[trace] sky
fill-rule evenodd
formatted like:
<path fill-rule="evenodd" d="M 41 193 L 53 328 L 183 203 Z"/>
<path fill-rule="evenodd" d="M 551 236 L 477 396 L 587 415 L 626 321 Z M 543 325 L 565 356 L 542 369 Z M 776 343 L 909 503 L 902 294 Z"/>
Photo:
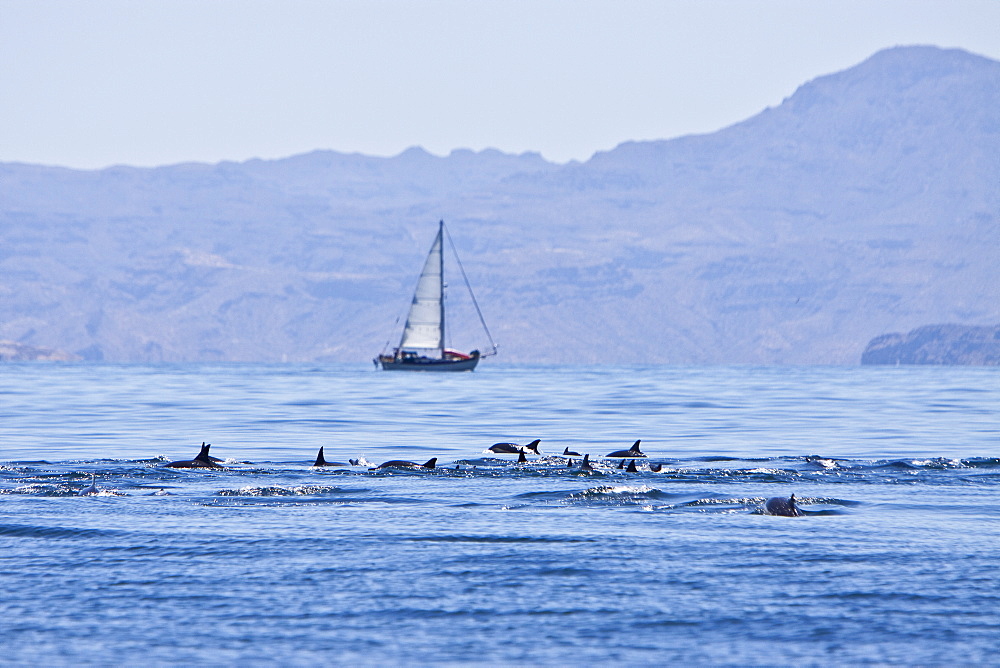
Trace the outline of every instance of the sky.
<path fill-rule="evenodd" d="M 879 50 L 898 45 L 924 44 L 959 48 L 1000 61 L 1000 1 L 994 0 L 251 0 L 0 0 L 0 160 L 91 169 L 121 164 L 141 166 L 283 157 L 321 149 L 378 156 L 394 156 L 415 145 L 439 156 L 461 148 L 538 152 L 553 162 L 581 161 L 624 142 L 669 138 L 718 130 L 776 105 L 810 79 L 854 66 Z"/>

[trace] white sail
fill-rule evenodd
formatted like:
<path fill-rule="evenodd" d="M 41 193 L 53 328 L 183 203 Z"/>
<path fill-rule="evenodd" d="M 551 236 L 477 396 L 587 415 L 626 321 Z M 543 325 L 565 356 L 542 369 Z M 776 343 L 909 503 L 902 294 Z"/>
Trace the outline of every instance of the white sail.
<path fill-rule="evenodd" d="M 444 350 L 444 317 L 442 304 L 443 264 L 442 250 L 443 244 L 443 228 L 439 230 L 418 280 L 399 348 L 409 350 Z"/>

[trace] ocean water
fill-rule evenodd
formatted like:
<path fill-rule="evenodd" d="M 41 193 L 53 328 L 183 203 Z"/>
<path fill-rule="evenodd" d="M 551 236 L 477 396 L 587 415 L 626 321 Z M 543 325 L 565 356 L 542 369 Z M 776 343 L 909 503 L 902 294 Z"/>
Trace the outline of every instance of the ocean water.
<path fill-rule="evenodd" d="M 671 367 L 512 367 L 489 359 L 472 375 L 379 373 L 364 365 L 216 365 L 152 366 L 9 364 L 0 367 L 0 665 L 561 665 L 731 665 L 1000 664 L 1000 370 L 987 368 Z M 525 442 L 539 437 L 543 454 L 524 463 L 485 451 L 493 442 Z M 171 469 L 164 463 L 194 457 L 204 440 L 226 468 L 215 470 Z M 638 440 L 645 455 L 631 474 L 603 456 Z M 765 500 L 795 494 L 804 517 L 763 515 Z M 391 458 L 422 462 L 438 458 L 435 470 L 368 469 Z M 592 455 L 593 472 L 568 463 L 563 448 Z M 338 467 L 311 467 L 319 446 Z M 93 481 L 97 494 L 79 495 Z"/>

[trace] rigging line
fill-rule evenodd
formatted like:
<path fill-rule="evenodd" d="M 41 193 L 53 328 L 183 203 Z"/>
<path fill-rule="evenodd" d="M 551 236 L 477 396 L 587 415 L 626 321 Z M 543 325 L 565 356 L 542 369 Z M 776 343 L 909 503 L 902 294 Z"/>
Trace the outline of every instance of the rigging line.
<path fill-rule="evenodd" d="M 391 334 L 390 338 L 386 341 L 380 354 L 384 354 L 387 350 L 390 345 L 391 341 Z M 395 322 L 393 326 L 394 331 L 397 326 L 401 316 L 397 315 Z"/>
<path fill-rule="evenodd" d="M 455 258 L 476 310 L 481 323 L 488 337 L 493 350 L 492 354 L 497 354 L 497 345 L 494 341 L 490 333 L 465 271 L 457 252 L 457 249 L 452 239 L 449 230 L 441 223 L 446 233 Z"/>

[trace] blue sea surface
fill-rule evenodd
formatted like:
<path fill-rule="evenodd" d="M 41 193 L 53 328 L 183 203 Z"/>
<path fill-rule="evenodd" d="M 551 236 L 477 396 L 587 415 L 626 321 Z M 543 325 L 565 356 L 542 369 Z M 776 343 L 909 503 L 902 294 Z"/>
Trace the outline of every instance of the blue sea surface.
<path fill-rule="evenodd" d="M 473 374 L 387 373 L 352 365 L 183 365 L 7 364 L 0 367 L 0 662 L 4 665 L 498 665 L 871 665 L 1000 665 L 1000 368 L 915 367 L 526 367 L 487 361 Z M 539 437 L 542 454 L 524 462 L 485 450 L 495 442 L 525 443 Z M 766 499 L 796 494 L 804 517 L 776 517 L 761 512 Z M 164 464 L 194 457 L 205 440 L 223 469 L 172 469 Z M 638 440 L 645 455 L 631 473 L 604 456 Z M 369 469 L 389 459 L 422 462 L 436 456 L 437 469 Z M 561 454 L 565 448 L 590 455 L 595 470 L 587 471 Z M 320 446 L 335 467 L 312 467 Z"/>

